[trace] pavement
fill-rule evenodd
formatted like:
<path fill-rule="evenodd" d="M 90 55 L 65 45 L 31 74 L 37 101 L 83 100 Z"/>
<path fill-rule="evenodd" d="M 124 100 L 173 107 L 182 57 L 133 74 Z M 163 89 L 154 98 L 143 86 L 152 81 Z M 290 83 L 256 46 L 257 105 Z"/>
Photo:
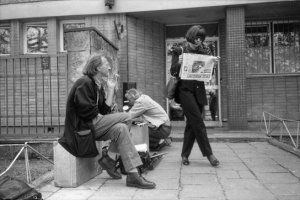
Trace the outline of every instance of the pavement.
<path fill-rule="evenodd" d="M 146 190 L 130 187 L 126 187 L 126 176 L 119 180 L 111 179 L 105 171 L 101 174 L 80 186 L 76 188 L 63 188 L 55 187 L 53 180 L 39 189 L 45 200 L 158 200 L 248 200 L 300 200 L 300 157 L 293 152 L 286 150 L 276 142 L 270 142 L 270 138 L 259 132 L 253 132 L 249 131 L 243 132 L 208 130 L 208 134 L 214 154 L 220 160 L 220 165 L 216 167 L 211 166 L 206 158 L 202 156 L 197 144 L 195 144 L 192 153 L 189 158 L 190 162 L 189 166 L 182 165 L 180 156 L 182 144 L 182 134 L 178 133 L 172 133 L 173 141 L 171 147 L 165 147 L 159 152 L 166 153 L 159 164 L 152 170 L 143 175 L 147 179 L 156 183 L 156 188 L 152 190 Z"/>

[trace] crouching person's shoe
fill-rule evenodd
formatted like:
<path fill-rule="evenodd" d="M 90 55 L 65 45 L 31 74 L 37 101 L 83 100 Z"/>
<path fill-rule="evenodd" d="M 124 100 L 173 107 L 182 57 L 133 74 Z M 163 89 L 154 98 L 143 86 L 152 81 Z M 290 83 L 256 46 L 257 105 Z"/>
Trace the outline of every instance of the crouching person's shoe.
<path fill-rule="evenodd" d="M 116 164 L 114 160 L 112 159 L 107 155 L 103 155 L 98 161 L 98 162 L 104 171 L 105 169 L 109 175 L 114 179 L 122 179 L 122 175 L 116 170 Z"/>
<path fill-rule="evenodd" d="M 126 181 L 126 186 L 131 187 L 135 187 L 143 189 L 154 189 L 156 185 L 154 185 L 156 184 L 147 180 L 138 173 L 137 172 L 135 173 L 128 173 Z"/>

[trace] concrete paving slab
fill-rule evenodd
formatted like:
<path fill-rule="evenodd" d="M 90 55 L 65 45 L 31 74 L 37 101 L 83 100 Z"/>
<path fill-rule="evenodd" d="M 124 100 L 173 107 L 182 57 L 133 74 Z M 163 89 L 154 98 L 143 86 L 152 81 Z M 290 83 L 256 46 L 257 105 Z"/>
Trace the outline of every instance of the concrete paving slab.
<path fill-rule="evenodd" d="M 230 170 L 225 170 L 219 169 L 221 170 L 217 170 L 217 177 L 220 179 L 236 179 L 240 178 L 239 173 L 238 175 L 238 171 Z"/>
<path fill-rule="evenodd" d="M 279 164 L 271 158 L 267 157 L 263 157 L 265 158 L 244 158 L 243 161 L 244 163 L 248 165 L 248 164 L 251 165 L 262 165 L 269 164 L 274 165 Z"/>
<path fill-rule="evenodd" d="M 265 154 L 264 154 L 254 151 L 246 153 L 240 153 L 235 151 L 235 152 L 239 158 L 243 159 L 248 158 L 246 159 L 253 158 L 265 158 L 269 156 Z"/>
<path fill-rule="evenodd" d="M 290 173 L 256 173 L 256 175 L 259 181 L 263 183 L 274 183 L 278 184 L 279 183 L 283 184 L 288 183 L 298 183 L 299 181 L 299 179 L 294 176 Z"/>
<path fill-rule="evenodd" d="M 198 163 L 194 162 L 193 162 L 188 166 L 183 165 L 181 169 L 181 174 L 199 174 L 197 173 L 202 174 L 216 174 L 216 172 L 214 168 L 210 165 L 204 166 L 199 166 Z"/>
<path fill-rule="evenodd" d="M 209 198 L 210 197 L 205 197 L 201 198 L 203 197 L 192 198 L 188 198 L 182 197 L 184 198 L 180 198 L 180 200 L 228 200 L 224 197 L 215 197 Z"/>
<path fill-rule="evenodd" d="M 219 154 L 215 154 L 215 155 L 220 162 L 221 163 L 239 163 L 243 162 L 240 158 L 231 153 L 232 154 L 223 155 L 225 154 L 220 153 Z"/>
<path fill-rule="evenodd" d="M 181 192 L 180 193 L 180 199 L 189 198 L 206 198 L 225 199 L 225 195 L 221 186 L 219 185 L 221 184 L 206 184 L 204 185 L 183 185 L 183 188 Z"/>
<path fill-rule="evenodd" d="M 299 196 L 300 194 L 300 183 L 292 183 L 288 184 L 265 184 L 265 185 L 273 194 L 277 196 L 278 195 L 294 195 Z"/>
<path fill-rule="evenodd" d="M 219 179 L 220 182 L 222 186 L 225 190 L 265 190 L 265 188 L 263 184 L 257 180 L 255 179 Z"/>
<path fill-rule="evenodd" d="M 277 198 L 268 191 L 262 190 L 257 191 L 255 190 L 226 190 L 225 192 L 227 199 L 228 200 L 277 200 Z"/>
<path fill-rule="evenodd" d="M 87 200 L 132 200 L 132 197 L 122 196 L 109 196 L 105 195 L 107 196 L 92 196 Z"/>
<path fill-rule="evenodd" d="M 53 192 L 43 191 L 42 193 L 41 191 L 43 199 L 47 199 L 49 197 L 53 194 L 55 194 Z"/>
<path fill-rule="evenodd" d="M 298 200 L 300 195 L 300 158 L 288 152 L 287 153 L 279 151 L 277 147 L 272 145 L 267 142 L 231 143 L 211 143 L 214 153 L 221 163 L 219 167 L 212 167 L 206 157 L 202 157 L 202 155 L 197 144 L 195 144 L 190 157 L 191 164 L 187 166 L 181 164 L 181 157 L 180 157 L 182 142 L 173 142 L 171 147 L 164 148 L 161 152 L 168 152 L 154 170 L 150 171 L 144 175 L 147 179 L 156 183 L 156 189 L 150 190 L 144 190 L 136 188 L 126 187 L 126 175 L 120 180 L 115 180 L 109 177 L 106 171 L 84 184 L 76 188 L 69 189 L 65 188 L 56 188 L 50 183 L 40 189 L 45 200 L 55 200 L 59 199 L 70 200 L 145 200 L 167 199 L 174 200 L 230 200 L 235 199 L 242 200 L 252 199 L 259 200 L 263 199 L 292 200 Z M 250 153 L 266 155 L 264 157 L 253 157 Z"/>
<path fill-rule="evenodd" d="M 159 190 L 177 190 L 177 192 L 180 188 L 180 179 L 178 178 L 169 179 L 161 181 L 159 180 L 153 180 L 149 178 L 149 179 L 147 177 L 147 181 L 148 180 L 154 181 L 156 184 L 156 189 Z"/>
<path fill-rule="evenodd" d="M 137 188 L 131 187 L 126 187 L 125 184 L 106 184 L 104 185 L 92 195 L 93 197 L 98 196 L 109 197 L 113 196 L 118 197 L 128 197 L 133 198 L 137 190 Z"/>
<path fill-rule="evenodd" d="M 44 192 L 52 192 L 53 193 L 59 190 L 61 188 L 59 187 L 55 187 L 54 185 L 54 181 L 51 182 L 43 187 L 39 189 L 39 191 Z"/>
<path fill-rule="evenodd" d="M 179 168 L 177 169 L 169 169 L 171 170 L 165 169 L 156 169 L 152 171 L 148 171 L 148 173 L 144 175 L 143 176 L 150 180 L 157 180 L 157 181 L 161 180 L 178 179 L 180 176 L 180 170 Z"/>
<path fill-rule="evenodd" d="M 249 164 L 247 165 L 250 170 L 254 172 L 253 173 L 267 172 L 272 173 L 272 172 L 276 173 L 276 172 L 280 173 L 281 171 L 281 173 L 288 172 L 288 170 L 277 164 L 272 164 L 274 165 L 270 164 L 260 165 L 253 165 Z"/>
<path fill-rule="evenodd" d="M 49 197 L 48 196 L 47 200 L 85 200 L 92 196 L 96 191 L 92 190 L 80 190 L 63 188 L 54 193 Z"/>
<path fill-rule="evenodd" d="M 249 171 L 237 171 L 239 175 L 240 178 L 243 179 L 256 179 L 255 175 L 251 172 Z"/>
<path fill-rule="evenodd" d="M 300 199 L 300 195 L 296 196 L 297 195 L 278 195 L 275 197 L 279 200 L 299 200 Z"/>
<path fill-rule="evenodd" d="M 185 175 L 181 175 L 181 183 L 185 185 L 192 185 L 211 184 L 216 184 L 218 183 L 218 179 L 216 175 L 214 174 L 183 174 Z"/>
<path fill-rule="evenodd" d="M 178 190 L 159 190 L 155 189 L 157 190 L 138 190 L 132 200 L 174 200 L 178 199 Z"/>
<path fill-rule="evenodd" d="M 237 171 L 248 170 L 248 167 L 243 163 L 237 163 L 239 162 L 233 163 L 225 162 L 221 162 L 222 160 L 220 162 L 222 163 L 217 167 L 215 167 L 216 170 L 223 169 L 228 169 Z"/>

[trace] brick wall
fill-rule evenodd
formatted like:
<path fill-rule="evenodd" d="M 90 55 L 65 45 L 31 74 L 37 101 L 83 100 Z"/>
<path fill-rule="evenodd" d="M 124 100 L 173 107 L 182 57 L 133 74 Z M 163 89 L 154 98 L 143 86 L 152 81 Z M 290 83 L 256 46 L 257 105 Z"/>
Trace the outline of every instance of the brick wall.
<path fill-rule="evenodd" d="M 229 130 L 240 130 L 247 129 L 247 118 L 246 95 L 246 76 L 245 61 L 245 32 L 244 28 L 245 22 L 245 12 L 243 7 L 231 7 L 226 9 L 226 42 L 227 64 L 227 75 L 228 79 L 227 83 L 228 91 L 228 112 Z"/>
<path fill-rule="evenodd" d="M 23 50 L 22 41 L 23 41 L 22 36 L 23 35 L 22 30 L 22 23 L 18 20 L 12 20 L 11 23 L 11 41 L 10 39 L 11 45 L 11 54 L 12 56 L 21 54 L 22 50 Z"/>
<path fill-rule="evenodd" d="M 150 21 L 129 16 L 127 17 L 128 41 L 128 82 L 137 82 L 137 89 L 148 95 L 156 101 L 163 107 L 166 108 L 166 99 L 163 93 L 165 85 L 166 70 L 165 69 L 165 26 L 157 22 Z"/>
<path fill-rule="evenodd" d="M 262 112 L 265 111 L 282 118 L 294 120 L 299 120 L 300 116 L 300 76 L 276 76 L 272 77 L 252 77 L 247 78 L 246 84 L 247 98 L 247 116 L 249 121 L 260 121 L 262 116 Z"/>

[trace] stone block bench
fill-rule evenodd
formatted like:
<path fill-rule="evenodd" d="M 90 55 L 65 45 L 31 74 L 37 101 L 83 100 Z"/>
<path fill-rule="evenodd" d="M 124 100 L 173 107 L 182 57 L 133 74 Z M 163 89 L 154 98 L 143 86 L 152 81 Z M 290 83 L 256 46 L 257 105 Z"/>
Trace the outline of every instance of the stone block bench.
<path fill-rule="evenodd" d="M 72 188 L 77 187 L 81 185 L 89 180 L 102 173 L 102 169 L 98 163 L 98 159 L 102 156 L 102 142 L 96 140 L 96 143 L 99 153 L 98 157 L 90 158 L 78 158 L 74 156 L 64 149 L 58 142 L 54 142 L 53 146 L 54 156 L 54 185 L 57 187 L 63 187 Z"/>

